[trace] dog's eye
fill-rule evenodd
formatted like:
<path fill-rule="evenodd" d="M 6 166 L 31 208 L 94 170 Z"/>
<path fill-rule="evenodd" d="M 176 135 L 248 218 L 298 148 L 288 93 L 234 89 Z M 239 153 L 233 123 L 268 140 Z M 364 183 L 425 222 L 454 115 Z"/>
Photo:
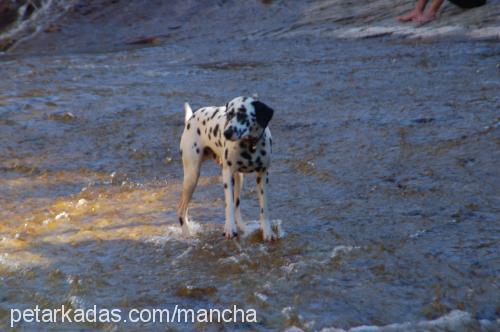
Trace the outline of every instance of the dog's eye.
<path fill-rule="evenodd" d="M 246 113 L 244 112 L 238 112 L 237 115 L 237 120 L 240 122 L 244 122 L 246 121 L 248 117 Z"/>

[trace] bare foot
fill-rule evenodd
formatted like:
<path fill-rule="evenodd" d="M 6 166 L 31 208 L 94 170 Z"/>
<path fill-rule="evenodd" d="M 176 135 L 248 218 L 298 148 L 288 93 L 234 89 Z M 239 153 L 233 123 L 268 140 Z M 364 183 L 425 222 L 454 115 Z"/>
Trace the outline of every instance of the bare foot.
<path fill-rule="evenodd" d="M 400 22 L 406 22 L 413 21 L 416 17 L 421 16 L 422 16 L 422 12 L 415 9 L 408 13 L 408 14 L 396 17 L 396 19 Z"/>
<path fill-rule="evenodd" d="M 427 13 L 428 14 L 423 14 L 416 17 L 412 20 L 418 24 L 418 26 L 421 26 L 436 19 L 436 15 L 435 14 Z"/>

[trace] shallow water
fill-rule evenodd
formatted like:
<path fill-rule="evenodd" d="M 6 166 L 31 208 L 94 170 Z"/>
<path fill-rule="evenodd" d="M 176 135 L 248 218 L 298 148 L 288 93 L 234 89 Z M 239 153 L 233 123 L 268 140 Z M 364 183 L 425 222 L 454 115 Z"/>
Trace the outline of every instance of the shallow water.
<path fill-rule="evenodd" d="M 324 38 L 292 37 L 285 39 L 228 40 L 213 49 L 212 44 L 192 40 L 149 48 L 97 53 L 2 58 L 0 68 L 0 328 L 8 326 L 9 308 L 68 305 L 74 308 L 165 308 L 177 304 L 189 307 L 240 307 L 257 309 L 259 324 L 227 326 L 231 329 L 282 329 L 293 326 L 315 331 L 327 327 L 349 328 L 364 325 L 384 325 L 435 319 L 457 309 L 471 316 L 462 329 L 480 329 L 482 320 L 498 326 L 499 224 L 499 45 L 493 42 L 422 42 L 383 40 L 342 41 Z M 221 236 L 224 217 L 220 170 L 213 163 L 206 163 L 190 209 L 195 238 L 182 239 L 175 214 L 182 174 L 178 143 L 183 126 L 182 104 L 187 100 L 194 107 L 223 104 L 235 96 L 256 94 L 277 111 L 271 125 L 275 145 L 271 175 L 271 216 L 282 227 L 283 237 L 276 243 L 263 243 L 258 231 L 231 242 Z M 249 221 L 257 219 L 258 209 L 253 176 L 247 176 L 243 196 L 243 217 Z M 90 324 L 77 327 L 114 329 L 114 324 Z"/>

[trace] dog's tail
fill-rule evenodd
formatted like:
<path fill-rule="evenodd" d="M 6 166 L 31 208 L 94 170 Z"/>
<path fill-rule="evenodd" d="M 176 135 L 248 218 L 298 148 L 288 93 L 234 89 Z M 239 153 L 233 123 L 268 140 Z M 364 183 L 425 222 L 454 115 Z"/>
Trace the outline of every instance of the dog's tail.
<path fill-rule="evenodd" d="M 193 112 L 189 104 L 187 102 L 184 104 L 185 116 L 185 122 L 186 122 L 192 117 L 193 113 Z"/>

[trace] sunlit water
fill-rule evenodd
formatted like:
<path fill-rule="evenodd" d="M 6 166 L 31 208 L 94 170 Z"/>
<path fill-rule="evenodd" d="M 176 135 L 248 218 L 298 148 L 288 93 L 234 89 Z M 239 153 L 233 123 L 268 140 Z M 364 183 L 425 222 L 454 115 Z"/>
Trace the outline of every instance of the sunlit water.
<path fill-rule="evenodd" d="M 3 58 L 0 70 L 0 328 L 8 326 L 9 308 L 58 307 L 63 303 L 74 308 L 167 308 L 177 304 L 189 307 L 240 307 L 257 309 L 259 324 L 225 326 L 229 329 L 282 329 L 293 326 L 309 330 L 395 324 L 395 329 L 421 321 L 436 329 L 450 329 L 448 324 L 425 321 L 451 316 L 462 330 L 495 329 L 500 304 L 498 287 L 499 175 L 499 44 L 484 42 L 422 43 L 369 40 L 352 42 L 323 39 L 296 38 L 291 40 L 231 41 L 215 49 L 208 45 L 184 43 L 111 53 Z M 194 107 L 223 104 L 235 96 L 256 94 L 277 111 L 270 125 L 276 143 L 271 172 L 271 215 L 283 238 L 275 243 L 265 243 L 257 230 L 230 242 L 221 237 L 225 213 L 219 167 L 206 162 L 190 210 L 194 238 L 182 238 L 175 214 L 182 174 L 178 143 L 183 126 L 182 104 L 187 100 Z M 243 216 L 251 225 L 258 215 L 254 176 L 247 176 L 243 196 Z M 68 327 L 112 329 L 120 324 L 75 324 Z M 175 328 L 192 329 L 179 323 Z"/>

